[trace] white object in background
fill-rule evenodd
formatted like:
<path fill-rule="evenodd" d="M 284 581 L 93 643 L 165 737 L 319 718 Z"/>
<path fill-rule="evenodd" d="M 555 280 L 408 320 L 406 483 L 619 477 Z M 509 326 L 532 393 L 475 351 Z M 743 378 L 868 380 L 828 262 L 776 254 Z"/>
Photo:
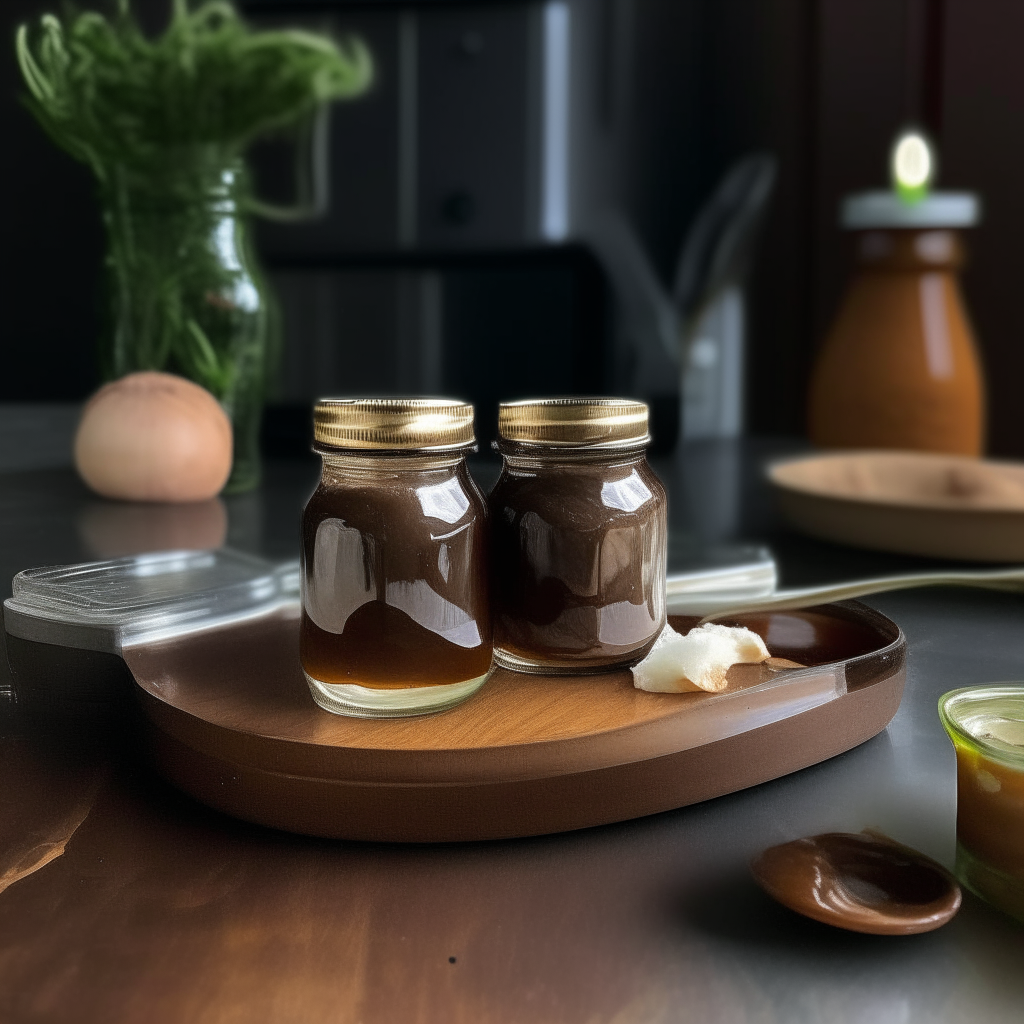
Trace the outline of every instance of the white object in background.
<path fill-rule="evenodd" d="M 915 203 L 908 203 L 892 190 L 880 190 L 850 195 L 844 198 L 840 211 L 840 225 L 846 229 L 861 230 L 892 228 L 969 228 L 977 225 L 981 218 L 981 202 L 976 194 L 965 192 L 934 192 Z"/>
<path fill-rule="evenodd" d="M 702 438 L 727 438 L 739 436 L 743 430 L 744 358 L 744 333 L 745 315 L 743 289 L 735 284 L 723 289 L 699 316 L 685 350 L 682 385 L 683 401 L 683 437 L 688 440 Z"/>
<path fill-rule="evenodd" d="M 768 153 L 750 155 L 734 164 L 698 213 L 680 251 L 672 292 L 682 325 L 682 435 L 684 439 L 737 437 L 743 429 L 745 309 L 744 290 L 752 260 L 758 231 L 774 185 L 777 161 Z"/>
<path fill-rule="evenodd" d="M 668 613 L 699 615 L 706 617 L 731 616 L 756 612 L 800 609 L 898 590 L 929 586 L 956 586 L 1008 591 L 1019 593 L 1024 592 L 1024 565 L 992 570 L 943 570 L 875 578 L 766 592 L 762 597 L 752 597 L 738 600 L 725 593 L 708 589 L 704 591 L 692 590 L 678 598 L 673 598 L 673 577 L 669 577 Z"/>
<path fill-rule="evenodd" d="M 710 610 L 720 606 L 733 606 L 768 600 L 777 592 L 778 576 L 776 563 L 767 551 L 762 550 L 758 556 L 734 565 L 702 567 L 691 572 L 669 574 L 666 581 L 668 614 L 705 614 Z"/>

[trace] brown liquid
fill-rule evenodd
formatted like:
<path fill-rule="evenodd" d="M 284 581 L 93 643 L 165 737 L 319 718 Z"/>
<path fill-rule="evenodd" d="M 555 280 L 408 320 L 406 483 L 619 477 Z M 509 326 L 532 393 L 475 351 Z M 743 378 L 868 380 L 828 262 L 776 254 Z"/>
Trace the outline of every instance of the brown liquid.
<path fill-rule="evenodd" d="M 1024 772 L 1004 765 L 961 744 L 957 744 L 958 787 L 957 826 L 958 841 L 975 857 L 989 866 L 1016 879 L 1024 886 Z"/>
<path fill-rule="evenodd" d="M 954 231 L 867 231 L 859 237 L 860 271 L 851 283 L 837 317 L 823 345 L 812 376 L 809 405 L 810 438 L 819 446 L 906 449 L 977 455 L 983 451 L 985 410 L 983 379 L 973 334 L 962 303 L 956 272 L 964 260 L 960 243 Z"/>
<path fill-rule="evenodd" d="M 810 918 L 845 929 L 874 934 L 912 934 L 936 929 L 954 916 L 961 904 L 961 893 L 952 875 L 936 862 L 881 835 L 832 833 L 797 840 L 763 851 L 750 866 L 757 883 L 780 903 Z"/>
<path fill-rule="evenodd" d="M 641 454 L 586 462 L 508 462 L 489 498 L 492 525 L 493 595 L 495 646 L 522 660 L 594 667 L 622 662 L 652 643 L 665 621 L 664 585 L 667 520 L 665 490 Z"/>
<path fill-rule="evenodd" d="M 348 458 L 345 469 L 325 464 L 323 480 L 306 507 L 303 519 L 303 605 L 300 656 L 305 673 L 322 682 L 388 689 L 458 683 L 486 674 L 491 660 L 486 538 L 486 507 L 463 462 L 439 468 L 360 471 L 357 457 Z"/>

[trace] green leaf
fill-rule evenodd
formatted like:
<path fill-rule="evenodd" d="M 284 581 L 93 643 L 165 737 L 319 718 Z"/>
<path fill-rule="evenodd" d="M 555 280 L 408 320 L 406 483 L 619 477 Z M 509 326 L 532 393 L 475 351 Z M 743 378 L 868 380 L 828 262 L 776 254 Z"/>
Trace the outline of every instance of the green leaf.
<path fill-rule="evenodd" d="M 72 155 L 91 164 L 102 178 L 112 164 L 123 164 L 138 174 L 159 173 L 167 152 L 183 147 L 216 144 L 228 157 L 239 154 L 257 136 L 301 120 L 322 102 L 357 96 L 368 88 L 373 78 L 373 60 L 363 41 L 353 38 L 337 41 L 300 29 L 252 32 L 226 0 L 208 0 L 193 9 L 185 0 L 174 0 L 171 21 L 161 38 L 148 40 L 140 29 L 126 0 L 119 0 L 112 20 L 92 11 L 42 17 L 35 32 L 22 24 L 14 40 L 18 63 L 29 93 L 25 102 L 47 133 Z"/>

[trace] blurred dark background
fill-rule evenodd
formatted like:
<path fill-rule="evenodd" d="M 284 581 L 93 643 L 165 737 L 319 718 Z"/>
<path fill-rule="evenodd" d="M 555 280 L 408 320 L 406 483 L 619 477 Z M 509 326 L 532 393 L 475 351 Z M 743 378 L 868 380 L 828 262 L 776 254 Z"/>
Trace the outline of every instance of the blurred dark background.
<path fill-rule="evenodd" d="M 1024 35 L 1024 4 L 1005 0 L 571 0 L 574 32 L 573 101 L 580 107 L 572 146 L 571 202 L 595 207 L 612 202 L 635 231 L 661 283 L 668 287 L 678 251 L 695 215 L 725 171 L 744 154 L 768 150 L 778 160 L 778 176 L 749 289 L 746 403 L 748 433 L 801 435 L 809 361 L 836 307 L 848 270 L 847 241 L 837 226 L 837 202 L 846 192 L 886 186 L 888 146 L 900 125 L 922 123 L 939 144 L 941 188 L 977 190 L 984 198 L 984 223 L 970 235 L 965 289 L 983 351 L 990 392 L 990 451 L 1024 457 L 1024 405 L 1016 395 L 1024 366 L 1024 307 L 1018 293 L 1018 237 L 1024 224 L 1024 65 L 1015 49 Z M 536 84 L 545 3 L 294 3 L 251 0 L 242 6 L 256 22 L 300 22 L 365 35 L 378 61 L 373 93 L 332 113 L 332 207 L 327 220 L 303 227 L 261 227 L 258 244 L 283 304 L 286 343 L 268 409 L 267 443 L 273 451 L 301 447 L 310 399 L 325 393 L 445 393 L 472 398 L 486 421 L 497 399 L 531 394 L 613 392 L 626 389 L 615 354 L 609 279 L 585 241 L 544 220 L 546 199 L 535 196 Z M 93 349 L 104 322 L 100 276 L 103 240 L 89 172 L 56 150 L 17 101 L 22 89 L 12 49 L 15 25 L 57 5 L 47 0 L 6 0 L 0 98 L 0 183 L 4 200 L 0 282 L 4 312 L 0 401 L 78 400 L 97 385 Z M 656 411 L 662 446 L 672 443 L 677 412 L 668 386 Z M 141 19 L 156 30 L 167 13 L 164 0 L 135 0 Z M 282 188 L 270 150 L 261 157 L 262 188 Z M 416 147 L 412 171 L 402 147 Z M 417 114 L 408 120 L 408 88 Z"/>

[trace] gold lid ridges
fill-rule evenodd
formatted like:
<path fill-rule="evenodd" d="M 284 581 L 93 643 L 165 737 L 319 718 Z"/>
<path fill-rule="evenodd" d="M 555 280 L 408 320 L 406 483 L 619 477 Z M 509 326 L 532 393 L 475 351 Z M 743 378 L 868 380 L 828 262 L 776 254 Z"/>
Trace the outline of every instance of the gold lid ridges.
<path fill-rule="evenodd" d="M 334 448 L 366 450 L 440 450 L 470 447 L 475 443 L 472 405 L 461 401 L 442 399 L 394 398 L 338 399 L 326 398 L 318 401 L 314 408 L 314 437 L 316 444 Z"/>
<path fill-rule="evenodd" d="M 501 403 L 499 410 L 499 434 L 502 440 L 525 445 L 565 447 L 616 448 L 639 446 L 649 442 L 649 410 L 646 404 L 636 400 L 604 398 L 554 398 Z"/>

